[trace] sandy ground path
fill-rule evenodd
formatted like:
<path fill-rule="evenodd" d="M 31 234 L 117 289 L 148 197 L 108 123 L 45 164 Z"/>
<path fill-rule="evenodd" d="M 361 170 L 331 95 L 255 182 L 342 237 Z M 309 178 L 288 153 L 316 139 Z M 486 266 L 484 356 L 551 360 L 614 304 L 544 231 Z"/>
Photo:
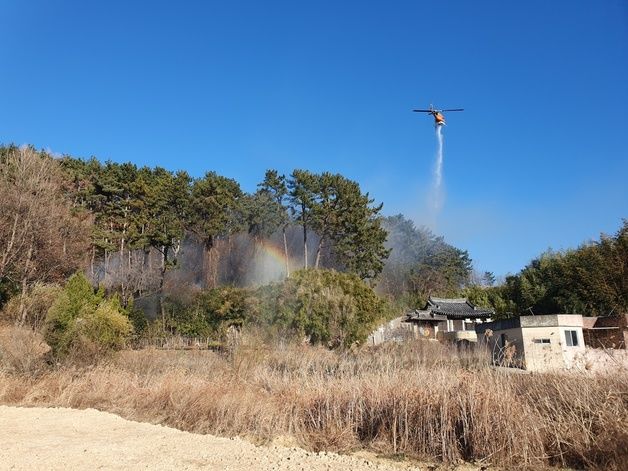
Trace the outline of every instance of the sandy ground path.
<path fill-rule="evenodd" d="M 91 409 L 79 410 L 60 408 L 24 408 L 0 406 L 0 470 L 91 470 L 95 469 L 118 470 L 148 469 L 153 470 L 287 470 L 372 470 L 431 469 L 427 467 L 419 467 L 339 455 L 331 453 L 312 453 L 301 449 L 277 446 L 259 447 L 240 439 L 232 439 L 188 433 L 163 426 L 129 421 L 112 414 Z"/>

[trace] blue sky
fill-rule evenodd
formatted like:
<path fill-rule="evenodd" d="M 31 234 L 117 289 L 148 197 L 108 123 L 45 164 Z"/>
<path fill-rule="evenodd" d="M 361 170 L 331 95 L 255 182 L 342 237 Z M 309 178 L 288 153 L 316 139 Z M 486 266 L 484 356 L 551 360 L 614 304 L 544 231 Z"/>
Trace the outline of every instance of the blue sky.
<path fill-rule="evenodd" d="M 383 201 L 385 214 L 403 213 L 420 225 L 425 224 L 457 246 L 468 250 L 478 270 L 513 274 L 546 248 L 567 248 L 617 230 L 628 211 L 628 4 L 623 0 L 589 1 L 381 1 L 150 2 L 18 1 L 0 1 L 3 23 L 0 33 L 0 142 L 28 143 L 59 153 L 187 170 L 196 177 L 211 169 L 238 180 L 246 191 L 252 191 L 268 167 L 288 173 L 295 168 L 339 172 L 355 180 L 378 201 Z M 465 113 L 450 113 L 445 131 L 444 183 L 447 195 L 440 214 L 431 214 L 427 205 L 436 146 L 431 119 L 409 111 L 432 103 L 442 107 L 465 107 Z"/>

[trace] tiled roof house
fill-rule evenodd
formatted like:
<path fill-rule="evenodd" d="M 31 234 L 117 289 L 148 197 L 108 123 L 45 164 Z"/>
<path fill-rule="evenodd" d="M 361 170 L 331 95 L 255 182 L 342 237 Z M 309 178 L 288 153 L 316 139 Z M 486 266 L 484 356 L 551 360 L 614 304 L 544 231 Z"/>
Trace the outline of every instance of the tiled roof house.
<path fill-rule="evenodd" d="M 411 311 L 407 314 L 405 322 L 412 323 L 418 336 L 429 338 L 439 338 L 456 341 L 463 340 L 473 341 L 477 340 L 474 327 L 475 323 L 490 321 L 493 311 L 478 308 L 465 298 L 442 298 L 430 297 L 424 309 Z"/>

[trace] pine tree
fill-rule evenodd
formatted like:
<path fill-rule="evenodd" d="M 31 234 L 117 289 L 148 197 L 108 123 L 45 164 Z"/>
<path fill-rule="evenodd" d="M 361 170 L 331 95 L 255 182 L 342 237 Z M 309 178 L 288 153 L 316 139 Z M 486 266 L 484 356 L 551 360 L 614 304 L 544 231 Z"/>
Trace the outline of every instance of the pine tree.
<path fill-rule="evenodd" d="M 286 272 L 286 276 L 289 277 L 290 273 L 288 248 L 286 231 L 290 221 L 286 200 L 288 196 L 288 189 L 285 176 L 280 174 L 275 170 L 266 170 L 264 181 L 258 185 L 260 193 L 268 195 L 275 203 L 275 213 L 276 221 L 282 229 L 282 234 Z"/>
<path fill-rule="evenodd" d="M 288 196 L 290 204 L 290 210 L 295 221 L 302 226 L 303 235 L 304 268 L 308 269 L 308 227 L 312 224 L 314 207 L 316 203 L 317 177 L 309 171 L 303 170 L 294 170 L 289 179 L 287 185 L 289 191 Z"/>

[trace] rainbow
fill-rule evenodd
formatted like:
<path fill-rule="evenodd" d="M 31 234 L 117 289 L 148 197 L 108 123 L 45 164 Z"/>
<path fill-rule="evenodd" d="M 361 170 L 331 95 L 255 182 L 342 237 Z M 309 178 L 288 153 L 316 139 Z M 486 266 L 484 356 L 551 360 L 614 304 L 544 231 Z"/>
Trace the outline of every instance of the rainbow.
<path fill-rule="evenodd" d="M 283 246 L 279 246 L 270 241 L 265 241 L 257 246 L 251 270 L 248 275 L 248 283 L 255 285 L 267 284 L 274 281 L 280 281 L 286 277 L 286 264 Z M 297 264 L 289 258 L 289 267 L 291 271 L 299 268 Z"/>

